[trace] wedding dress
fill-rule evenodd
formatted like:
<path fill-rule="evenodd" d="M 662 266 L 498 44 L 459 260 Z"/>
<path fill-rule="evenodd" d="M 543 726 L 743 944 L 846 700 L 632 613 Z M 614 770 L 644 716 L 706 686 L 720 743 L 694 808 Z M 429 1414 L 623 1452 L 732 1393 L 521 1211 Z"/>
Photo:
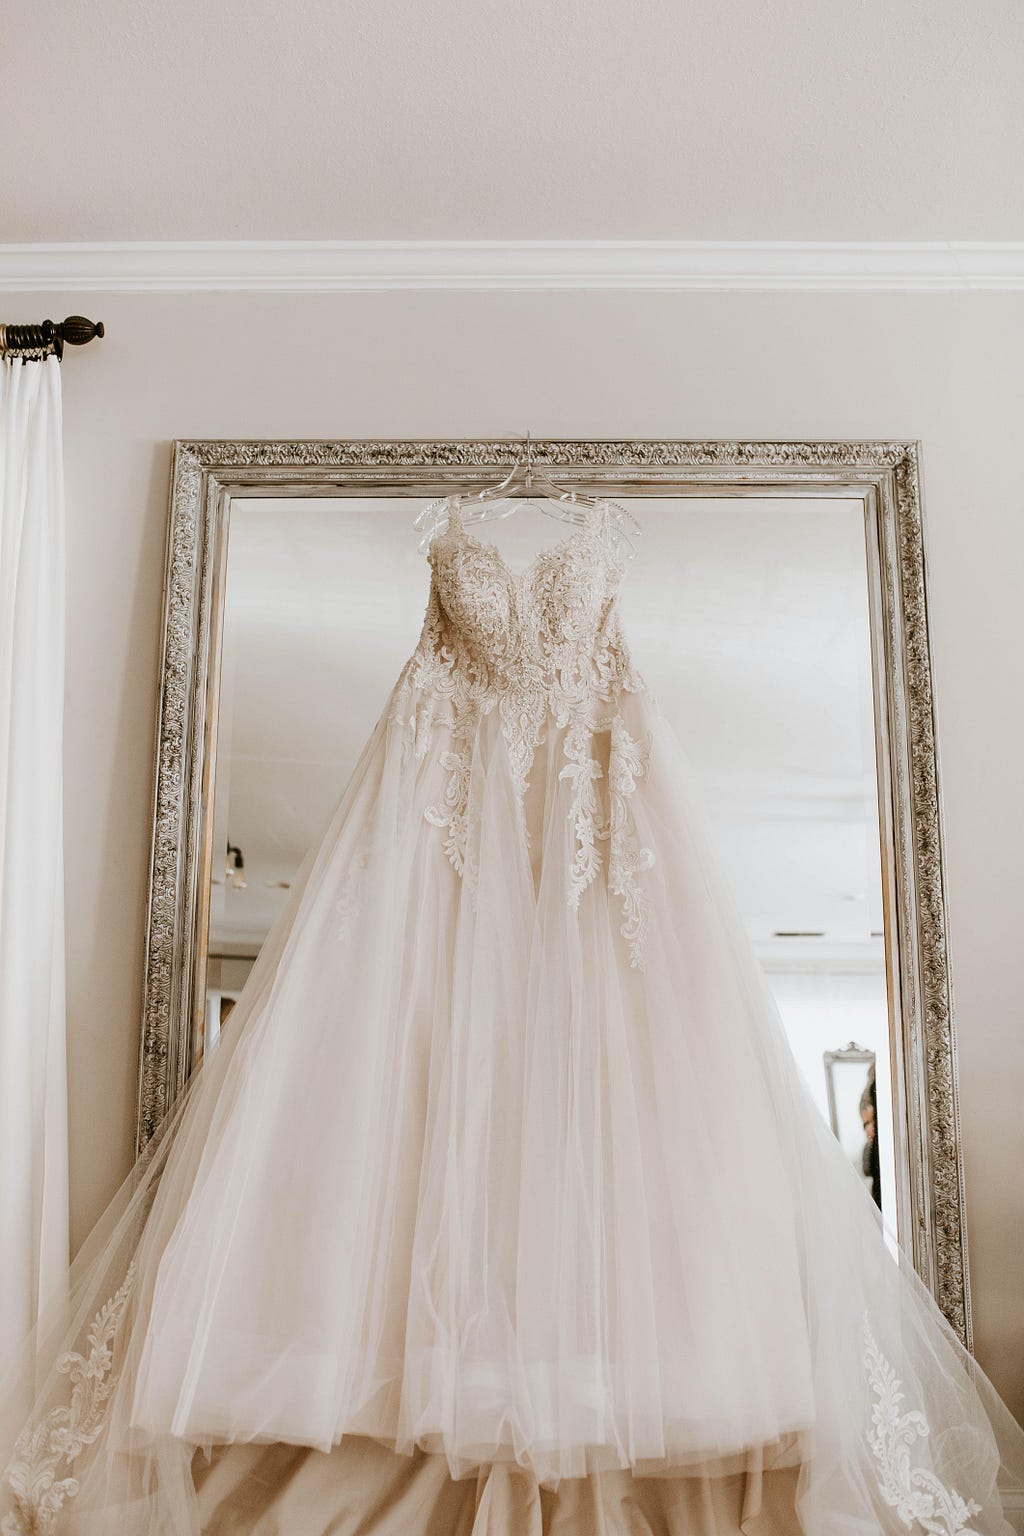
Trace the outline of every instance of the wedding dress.
<path fill-rule="evenodd" d="M 78 1262 L 70 1306 L 39 1333 L 4 1398 L 4 1533 L 308 1536 L 723 1536 L 727 1533 L 1010 1535 L 996 1482 L 1021 1484 L 1024 1438 L 907 1263 L 889 1256 L 874 1205 L 804 1089 L 775 1009 L 701 830 L 683 752 L 634 666 L 618 617 L 620 576 L 606 503 L 521 572 L 468 532 L 453 497 L 446 526 L 428 546 L 432 577 L 422 633 L 212 1055 Z"/>

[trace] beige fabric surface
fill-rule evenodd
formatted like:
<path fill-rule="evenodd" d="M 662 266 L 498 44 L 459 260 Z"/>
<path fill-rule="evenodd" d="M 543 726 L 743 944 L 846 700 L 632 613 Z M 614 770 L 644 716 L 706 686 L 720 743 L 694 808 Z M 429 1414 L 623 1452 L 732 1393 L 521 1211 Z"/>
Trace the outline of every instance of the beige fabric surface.
<path fill-rule="evenodd" d="M 476 1476 L 453 1481 L 445 1457 L 418 1451 L 407 1457 L 364 1437 L 347 1437 L 329 1453 L 280 1444 L 217 1446 L 210 1460 L 198 1452 L 192 1464 L 204 1536 L 741 1536 L 791 1536 L 800 1529 L 794 1506 L 798 1468 L 766 1470 L 761 1453 L 751 1452 L 745 1471 L 718 1477 L 679 1475 L 634 1477 L 627 1469 L 562 1481 L 556 1489 L 539 1486 L 534 1477 L 512 1464 L 497 1464 Z"/>

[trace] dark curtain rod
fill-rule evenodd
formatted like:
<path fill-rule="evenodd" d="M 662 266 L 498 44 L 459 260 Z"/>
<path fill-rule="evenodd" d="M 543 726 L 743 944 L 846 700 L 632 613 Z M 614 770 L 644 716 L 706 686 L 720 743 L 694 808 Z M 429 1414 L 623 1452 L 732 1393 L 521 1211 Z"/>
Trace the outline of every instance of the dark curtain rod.
<path fill-rule="evenodd" d="M 53 355 L 61 361 L 65 344 L 76 346 L 85 345 L 95 337 L 102 338 L 105 333 L 104 324 L 77 315 L 67 317 L 63 322 L 45 321 L 40 324 L 0 324 L 0 357 L 15 356 L 42 358 Z"/>

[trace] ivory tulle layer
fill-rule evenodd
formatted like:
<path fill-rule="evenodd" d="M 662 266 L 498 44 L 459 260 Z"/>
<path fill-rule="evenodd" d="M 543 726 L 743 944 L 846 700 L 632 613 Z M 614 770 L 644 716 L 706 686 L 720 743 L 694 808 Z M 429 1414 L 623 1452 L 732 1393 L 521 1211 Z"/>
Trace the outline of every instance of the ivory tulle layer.
<path fill-rule="evenodd" d="M 498 1533 L 792 1530 L 747 1490 L 752 1468 L 767 1464 L 809 1536 L 918 1530 L 1008 1536 L 995 1481 L 1022 1477 L 1023 1437 L 959 1345 L 908 1265 L 889 1257 L 873 1205 L 804 1090 L 770 998 L 696 820 L 694 791 L 679 745 L 646 692 L 623 694 L 614 733 L 595 706 L 591 742 L 601 794 L 614 792 L 616 751 L 641 750 L 628 799 L 631 871 L 591 879 L 573 906 L 574 822 L 563 729 L 553 721 L 534 758 L 524 803 L 496 712 L 481 715 L 471 746 L 464 872 L 455 869 L 430 808 L 444 805 L 452 771 L 443 749 L 416 754 L 404 719 L 386 707 L 319 846 L 308 860 L 213 1056 L 78 1267 L 72 1310 L 37 1342 L 29 1376 L 4 1397 L 8 1447 L 34 1401 L 36 1431 L 21 1437 L 8 1496 L 53 1507 L 52 1530 L 144 1536 L 253 1530 Z M 344 1523 L 346 1488 L 332 1486 L 324 1466 L 369 1465 L 375 1478 L 419 1481 L 423 1511 L 450 1505 L 452 1522 L 394 1524 L 393 1497 L 383 1492 L 378 1524 Z M 283 1499 L 302 1465 L 316 1517 L 283 1526 L 258 1490 L 269 1479 Z M 206 1477 L 193 1480 L 193 1449 L 225 1444 Z M 34 1529 L 15 1512 L 4 1532 Z"/>
<path fill-rule="evenodd" d="M 324 846 L 264 1005 L 248 1013 L 185 1204 L 161 1256 L 126 1415 L 135 1426 L 196 1439 L 264 1437 L 327 1448 L 348 1432 L 444 1451 L 456 1476 L 492 1459 L 513 1459 L 545 1479 L 581 1475 L 590 1467 L 728 1455 L 814 1422 L 813 1370 L 801 1282 L 792 1140 L 754 989 L 750 992 L 727 949 L 693 849 L 686 844 L 662 748 L 634 813 L 640 844 L 659 846 L 659 862 L 646 872 L 646 971 L 631 968 L 621 903 L 599 882 L 569 908 L 569 784 L 557 729 L 534 759 L 534 868 L 521 837 L 503 734 L 484 718 L 471 771 L 481 782 L 470 888 L 438 853 L 438 836 L 422 813 L 443 794 L 435 753 L 417 763 L 394 726 L 382 728 L 336 832 Z M 654 723 L 642 696 L 623 706 L 630 738 L 644 740 Z"/>

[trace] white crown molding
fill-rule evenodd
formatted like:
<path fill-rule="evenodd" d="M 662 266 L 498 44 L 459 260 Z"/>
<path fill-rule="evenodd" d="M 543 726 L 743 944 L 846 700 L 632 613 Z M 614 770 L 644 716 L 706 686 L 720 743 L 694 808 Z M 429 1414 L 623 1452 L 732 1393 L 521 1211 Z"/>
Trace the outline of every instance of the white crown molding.
<path fill-rule="evenodd" d="M 197 291 L 327 292 L 413 289 L 490 290 L 768 290 L 955 291 L 1024 289 L 1024 242 L 963 242 L 451 241 L 214 241 L 0 244 L 0 291 L 120 292 Z"/>

